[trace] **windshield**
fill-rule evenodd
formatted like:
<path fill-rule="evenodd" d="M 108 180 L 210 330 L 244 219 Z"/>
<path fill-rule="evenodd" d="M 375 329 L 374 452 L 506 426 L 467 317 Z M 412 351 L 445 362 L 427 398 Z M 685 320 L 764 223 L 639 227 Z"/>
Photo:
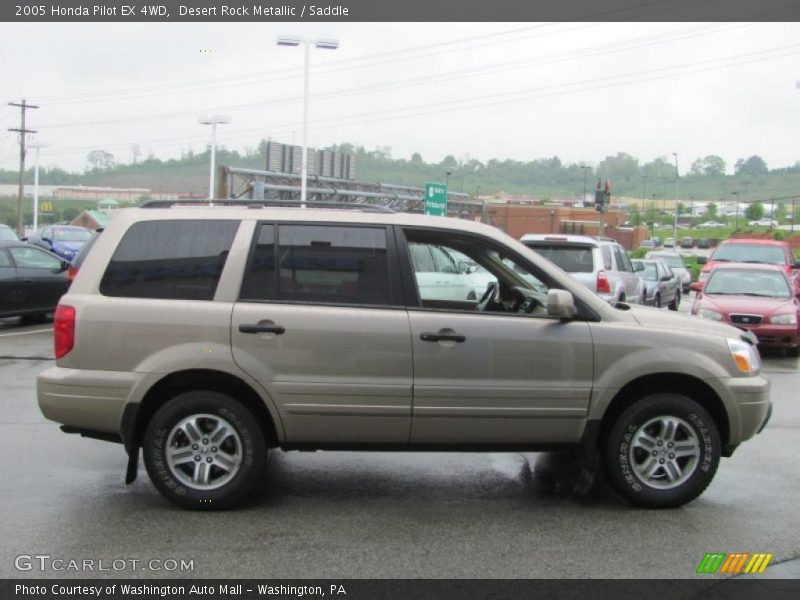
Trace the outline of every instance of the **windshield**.
<path fill-rule="evenodd" d="M 583 245 L 574 245 L 552 244 L 537 242 L 527 242 L 526 244 L 533 250 L 565 271 L 575 273 L 589 273 L 593 271 L 593 266 L 592 247 Z"/>
<path fill-rule="evenodd" d="M 682 259 L 679 255 L 669 254 L 658 254 L 647 257 L 654 259 L 659 260 L 665 263 L 672 268 L 685 268 L 685 264 Z"/>
<path fill-rule="evenodd" d="M 4 228 L 0 228 L 0 241 L 19 241 L 14 231 L 10 229 Z"/>
<path fill-rule="evenodd" d="M 84 242 L 90 238 L 91 234 L 88 230 L 74 229 L 53 229 L 53 237 L 54 241 L 75 241 Z"/>
<path fill-rule="evenodd" d="M 647 281 L 658 281 L 657 269 L 655 263 L 640 263 L 644 266 L 641 270 L 637 272 L 641 277 Z"/>
<path fill-rule="evenodd" d="M 781 298 L 791 298 L 791 292 L 786 278 L 783 273 L 760 270 L 730 269 L 716 269 L 705 287 L 705 294 L 746 295 Z"/>
<path fill-rule="evenodd" d="M 783 248 L 776 246 L 753 244 L 725 244 L 718 247 L 717 251 L 712 255 L 711 260 L 718 261 L 743 262 L 750 262 L 782 265 L 786 265 L 786 257 Z"/>

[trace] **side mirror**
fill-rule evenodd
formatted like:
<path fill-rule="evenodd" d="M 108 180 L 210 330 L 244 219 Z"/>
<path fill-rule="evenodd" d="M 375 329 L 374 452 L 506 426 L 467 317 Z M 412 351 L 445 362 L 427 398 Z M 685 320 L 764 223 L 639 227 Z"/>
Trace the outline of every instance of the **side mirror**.
<path fill-rule="evenodd" d="M 800 269 L 800 261 L 795 261 L 792 267 L 794 269 Z"/>
<path fill-rule="evenodd" d="M 668 275 L 665 275 L 661 277 L 660 281 L 663 282 L 671 281 L 672 277 Z"/>
<path fill-rule="evenodd" d="M 708 263 L 707 257 L 703 256 L 698 256 L 697 259 L 697 264 L 702 265 L 704 265 Z"/>
<path fill-rule="evenodd" d="M 548 316 L 564 320 L 573 318 L 576 312 L 574 304 L 574 297 L 569 291 L 557 289 L 549 289 L 547 297 L 547 310 Z"/>
<path fill-rule="evenodd" d="M 61 260 L 60 263 L 60 272 L 62 272 L 66 271 L 70 268 L 71 264 L 69 261 L 65 260 Z"/>
<path fill-rule="evenodd" d="M 28 242 L 29 240 L 30 239 L 26 236 L 21 238 L 20 237 L 20 241 L 24 242 Z"/>
<path fill-rule="evenodd" d="M 46 237 L 42 237 L 41 240 L 47 242 L 51 242 L 51 239 Z"/>

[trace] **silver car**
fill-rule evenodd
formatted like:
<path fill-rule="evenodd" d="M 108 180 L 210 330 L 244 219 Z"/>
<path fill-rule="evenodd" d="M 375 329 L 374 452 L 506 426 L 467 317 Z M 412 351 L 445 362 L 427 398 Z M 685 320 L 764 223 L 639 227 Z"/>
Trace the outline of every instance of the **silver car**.
<path fill-rule="evenodd" d="M 634 271 L 631 261 L 625 249 L 615 240 L 605 238 L 601 239 L 579 235 L 525 234 L 520 241 L 524 244 L 558 266 L 613 306 L 618 303 L 643 303 L 645 290 L 644 282 Z"/>
<path fill-rule="evenodd" d="M 652 251 L 645 254 L 645 259 L 650 260 L 658 260 L 667 264 L 670 268 L 679 278 L 681 285 L 681 289 L 684 294 L 689 293 L 691 282 L 691 273 L 686 265 L 682 256 L 676 252 Z"/>
<path fill-rule="evenodd" d="M 654 260 L 632 260 L 636 272 L 644 279 L 646 287 L 646 295 L 645 304 L 659 308 L 666 305 L 670 310 L 677 311 L 681 300 L 681 281 L 665 262 Z"/>
<path fill-rule="evenodd" d="M 136 479 L 140 454 L 153 484 L 166 498 L 183 507 L 202 510 L 231 507 L 247 499 L 260 483 L 269 449 L 534 451 L 571 449 L 586 472 L 602 468 L 614 489 L 636 506 L 673 507 L 695 499 L 710 484 L 721 458 L 763 429 L 771 410 L 768 380 L 760 373 L 760 358 L 751 335 L 719 322 L 623 304 L 613 307 L 537 253 L 493 227 L 464 220 L 370 210 L 359 204 L 347 210 L 216 203 L 207 207 L 172 205 L 120 210 L 97 241 L 56 309 L 54 321 L 55 364 L 37 376 L 37 396 L 42 412 L 67 432 L 123 444 L 128 456 L 127 483 Z M 495 276 L 480 299 L 448 298 L 420 283 L 411 247 L 439 248 L 463 254 Z M 52 456 L 52 469 L 64 469 L 75 456 Z M 100 479 L 83 493 L 94 494 L 102 487 Z"/>

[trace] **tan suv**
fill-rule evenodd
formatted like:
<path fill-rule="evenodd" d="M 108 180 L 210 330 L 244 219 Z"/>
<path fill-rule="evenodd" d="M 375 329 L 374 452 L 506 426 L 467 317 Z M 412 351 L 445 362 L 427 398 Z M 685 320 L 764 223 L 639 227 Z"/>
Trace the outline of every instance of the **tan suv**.
<path fill-rule="evenodd" d="M 99 237 L 55 314 L 56 364 L 37 377 L 40 409 L 66 432 L 123 442 L 129 456 L 127 482 L 135 478 L 140 447 L 152 482 L 167 498 L 187 508 L 231 507 L 252 493 L 263 473 L 268 448 L 292 449 L 530 451 L 574 449 L 586 469 L 601 469 L 618 492 L 637 505 L 669 508 L 694 499 L 709 485 L 721 458 L 762 429 L 770 415 L 769 383 L 760 373 L 760 359 L 751 336 L 725 324 L 639 307 L 614 308 L 532 250 L 494 228 L 467 221 L 400 213 L 217 203 L 209 207 L 173 205 L 121 210 Z M 480 299 L 443 299 L 432 284 L 420 292 L 409 247 L 427 245 L 468 257 L 494 276 Z"/>

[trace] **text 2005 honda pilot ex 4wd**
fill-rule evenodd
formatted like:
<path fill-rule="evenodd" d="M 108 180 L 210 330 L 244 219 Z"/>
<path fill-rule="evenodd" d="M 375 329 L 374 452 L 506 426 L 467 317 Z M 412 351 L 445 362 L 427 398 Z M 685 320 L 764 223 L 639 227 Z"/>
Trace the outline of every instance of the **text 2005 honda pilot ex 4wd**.
<path fill-rule="evenodd" d="M 121 210 L 97 241 L 55 314 L 56 365 L 38 376 L 38 400 L 45 417 L 63 424 L 63 431 L 123 442 L 129 456 L 127 481 L 134 480 L 140 447 L 150 479 L 167 498 L 187 508 L 231 507 L 253 491 L 263 473 L 268 449 L 515 450 L 575 449 L 588 467 L 602 467 L 615 490 L 638 506 L 671 507 L 693 500 L 710 484 L 720 459 L 763 428 L 771 410 L 768 381 L 760 374 L 760 358 L 750 336 L 728 325 L 624 304 L 615 309 L 533 251 L 493 227 L 462 220 L 368 210 L 217 206 L 170 206 Z M 479 299 L 443 299 L 431 285 L 419 287 L 411 249 L 427 245 L 469 258 L 495 276 Z"/>

